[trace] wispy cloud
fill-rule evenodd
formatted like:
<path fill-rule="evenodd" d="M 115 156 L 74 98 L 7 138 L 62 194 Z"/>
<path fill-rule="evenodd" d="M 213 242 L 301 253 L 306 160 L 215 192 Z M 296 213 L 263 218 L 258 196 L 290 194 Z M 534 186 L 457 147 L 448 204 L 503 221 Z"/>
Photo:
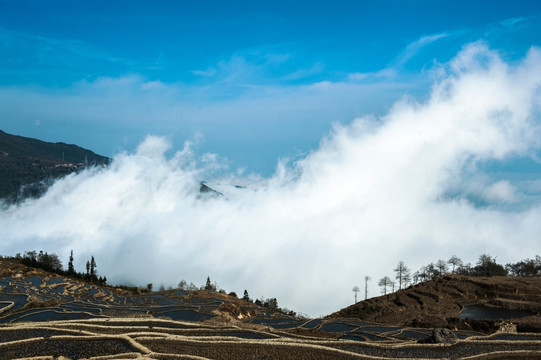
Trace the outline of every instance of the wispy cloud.
<path fill-rule="evenodd" d="M 192 73 L 207 79 L 203 79 L 203 81 L 208 80 L 207 84 L 211 86 L 222 86 L 226 85 L 243 87 L 250 86 L 269 86 L 286 85 L 290 83 L 297 83 L 297 80 L 309 81 L 309 79 L 315 75 L 322 74 L 324 70 L 324 63 L 321 61 L 316 61 L 309 64 L 298 63 L 292 60 L 291 54 L 284 52 L 272 52 L 279 51 L 275 46 L 267 46 L 241 50 L 234 53 L 227 57 L 223 58 L 216 63 L 208 67 L 204 70 L 193 70 Z"/>
<path fill-rule="evenodd" d="M 515 17 L 513 18 L 506 19 L 500 22 L 501 25 L 508 28 L 514 28 L 518 25 L 522 24 L 529 19 L 525 18 L 526 17 Z"/>
<path fill-rule="evenodd" d="M 448 35 L 444 33 L 439 33 L 441 34 L 437 34 L 426 36 L 424 36 L 419 39 L 408 45 L 405 49 L 392 63 L 392 67 L 399 67 L 403 65 L 408 61 L 419 53 L 424 47 L 428 46 L 433 43 L 440 39 L 447 37 Z"/>
<path fill-rule="evenodd" d="M 389 80 L 394 79 L 402 73 L 404 65 L 418 54 L 425 48 L 438 41 L 439 40 L 448 36 L 446 33 L 441 33 L 422 37 L 419 39 L 411 43 L 384 68 L 375 72 L 361 73 L 352 73 L 348 74 L 348 79 L 352 81 L 360 81 L 372 79 L 387 79 Z"/>
<path fill-rule="evenodd" d="M 321 62 L 317 62 L 308 68 L 302 69 L 297 70 L 293 72 L 281 77 L 282 80 L 286 80 L 287 81 L 292 80 L 303 79 L 309 77 L 313 75 L 320 74 L 323 72 L 324 68 L 324 64 Z"/>

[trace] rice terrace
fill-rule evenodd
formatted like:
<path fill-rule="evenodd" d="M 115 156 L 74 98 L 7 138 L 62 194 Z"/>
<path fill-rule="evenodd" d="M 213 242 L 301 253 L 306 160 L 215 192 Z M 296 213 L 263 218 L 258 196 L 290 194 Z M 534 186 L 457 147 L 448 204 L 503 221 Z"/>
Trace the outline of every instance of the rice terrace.
<path fill-rule="evenodd" d="M 429 359 L 452 358 L 483 359 L 536 359 L 541 357 L 541 333 L 528 331 L 538 331 L 539 315 L 533 316 L 533 326 L 520 328 L 510 320 L 496 322 L 499 326 L 495 331 L 451 330 L 364 321 L 359 318 L 334 316 L 317 319 L 308 319 L 280 313 L 233 296 L 212 291 L 175 289 L 155 292 L 143 292 L 93 284 L 30 267 L 10 259 L 0 261 L 1 276 L 0 280 L 2 312 L 0 320 L 0 359 L 125 359 L 136 358 L 159 359 L 375 359 L 416 358 Z M 396 293 L 397 297 L 407 296 L 407 291 Z M 385 297 L 376 298 L 383 304 Z"/>

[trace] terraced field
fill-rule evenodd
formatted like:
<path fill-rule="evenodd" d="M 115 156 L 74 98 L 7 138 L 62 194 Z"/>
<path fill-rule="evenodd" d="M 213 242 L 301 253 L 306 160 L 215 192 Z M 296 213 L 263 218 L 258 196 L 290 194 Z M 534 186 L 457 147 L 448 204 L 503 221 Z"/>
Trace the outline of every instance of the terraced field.
<path fill-rule="evenodd" d="M 42 359 L 66 358 L 71 359 L 127 359 L 134 358 L 157 359 L 377 359 L 404 358 L 541 359 L 541 334 L 531 333 L 501 332 L 489 336 L 469 331 L 454 331 L 459 340 L 445 344 L 424 344 L 417 341 L 431 337 L 432 329 L 384 325 L 352 318 L 314 319 L 300 319 L 273 312 L 230 296 L 202 291 L 186 291 L 174 290 L 156 293 L 132 294 L 124 290 L 95 286 L 20 266 L 13 267 L 0 278 L 0 359 L 19 359 L 35 357 Z"/>

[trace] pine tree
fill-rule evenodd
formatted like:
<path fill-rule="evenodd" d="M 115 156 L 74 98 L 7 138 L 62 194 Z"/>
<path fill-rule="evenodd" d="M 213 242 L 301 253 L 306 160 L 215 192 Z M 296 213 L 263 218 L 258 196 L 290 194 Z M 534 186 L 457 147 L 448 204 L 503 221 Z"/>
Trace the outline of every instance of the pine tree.
<path fill-rule="evenodd" d="M 68 274 L 70 275 L 74 275 L 75 273 L 73 262 L 74 261 L 73 254 L 73 250 L 71 250 L 71 253 L 69 258 L 68 267 Z"/>
<path fill-rule="evenodd" d="M 206 284 L 204 289 L 207 291 L 211 291 L 213 290 L 213 286 L 211 282 L 210 277 L 207 277 L 207 279 Z"/>
<path fill-rule="evenodd" d="M 243 300 L 250 302 L 251 302 L 251 299 L 250 298 L 247 290 L 244 290 Z"/>
<path fill-rule="evenodd" d="M 90 267 L 90 273 L 91 277 L 94 277 L 96 274 L 96 263 L 94 257 L 95 256 L 91 256 Z"/>

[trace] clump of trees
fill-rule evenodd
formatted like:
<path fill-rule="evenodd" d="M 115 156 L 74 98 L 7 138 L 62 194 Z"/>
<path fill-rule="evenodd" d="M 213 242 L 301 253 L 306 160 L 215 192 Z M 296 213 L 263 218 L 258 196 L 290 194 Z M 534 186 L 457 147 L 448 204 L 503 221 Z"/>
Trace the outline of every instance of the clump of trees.
<path fill-rule="evenodd" d="M 280 313 L 294 317 L 298 314 L 294 311 L 286 308 L 282 308 L 278 306 L 278 302 L 276 298 L 270 298 L 264 299 L 262 296 L 261 299 L 257 299 L 254 301 L 251 299 L 247 290 L 244 290 L 242 300 L 252 303 L 259 306 L 267 308 Z"/>
<path fill-rule="evenodd" d="M 184 279 L 182 279 L 177 286 L 177 289 L 182 290 L 187 290 L 192 291 L 200 289 L 192 282 L 189 285 Z"/>
<path fill-rule="evenodd" d="M 34 250 L 25 252 L 24 255 L 17 254 L 15 259 L 19 259 L 21 263 L 27 266 L 35 268 L 40 268 L 47 271 L 51 272 L 58 273 L 62 272 L 62 264 L 57 255 L 53 253 L 49 254 L 46 252 L 41 251 L 38 253 Z"/>
<path fill-rule="evenodd" d="M 511 275 L 516 276 L 530 277 L 531 276 L 541 276 L 541 256 L 537 255 L 536 254 L 535 259 L 526 259 L 513 264 L 506 264 L 505 268 L 507 272 Z"/>
<path fill-rule="evenodd" d="M 244 290 L 242 300 L 252 303 L 256 305 L 270 309 L 293 317 L 297 316 L 297 313 L 294 311 L 286 308 L 282 308 L 278 306 L 278 302 L 276 298 L 270 298 L 264 299 L 262 296 L 261 299 L 256 299 L 255 301 L 251 299 L 247 290 Z M 209 276 L 208 276 L 205 284 L 199 287 L 192 283 L 188 284 L 183 278 L 176 287 L 180 290 L 188 290 L 192 291 L 197 290 L 203 290 L 213 292 L 217 292 L 225 294 L 227 293 L 224 289 L 220 289 L 216 282 L 212 282 Z M 234 292 L 230 292 L 229 295 L 232 296 L 237 297 L 237 294 Z"/>
<path fill-rule="evenodd" d="M 278 306 L 278 302 L 276 298 L 272 298 L 264 299 L 262 296 L 261 299 L 252 300 L 249 295 L 248 291 L 245 288 L 243 295 L 241 299 L 247 302 L 253 303 L 256 305 L 270 309 L 293 317 L 297 316 L 297 313 L 294 311 L 286 308 L 282 308 Z M 210 276 L 208 276 L 205 284 L 199 287 L 192 283 L 188 284 L 186 280 L 183 279 L 178 283 L 177 288 L 180 290 L 187 290 L 192 291 L 197 290 L 201 290 L 226 294 L 226 292 L 224 289 L 220 289 L 217 283 L 211 281 Z M 234 292 L 230 292 L 229 296 L 237 297 L 237 294 Z"/>
<path fill-rule="evenodd" d="M 70 253 L 67 270 L 63 269 L 62 263 L 57 255 L 53 253 L 49 254 L 46 252 L 33 250 L 31 251 L 27 251 L 22 255 L 19 253 L 12 259 L 30 267 L 42 269 L 46 271 L 73 278 L 87 281 L 101 285 L 106 285 L 107 280 L 105 276 L 103 277 L 97 275 L 97 267 L 94 255 L 86 264 L 86 273 L 82 273 L 75 271 L 74 264 L 73 249 Z"/>
<path fill-rule="evenodd" d="M 486 254 L 481 254 L 475 265 L 468 263 L 464 263 L 461 259 L 454 255 L 447 261 L 440 259 L 436 262 L 423 266 L 417 271 L 413 272 L 407 267 L 403 261 L 399 261 L 395 269 L 394 268 L 396 282 L 389 277 L 385 276 L 379 280 L 378 285 L 381 289 L 381 293 L 385 295 L 390 291 L 394 292 L 396 284 L 399 290 L 418 283 L 436 279 L 448 274 L 458 274 L 470 276 L 484 276 L 488 277 L 495 276 L 541 276 L 541 256 L 536 255 L 534 259 L 527 259 L 514 263 L 503 265 L 497 263 L 496 258 Z"/>

